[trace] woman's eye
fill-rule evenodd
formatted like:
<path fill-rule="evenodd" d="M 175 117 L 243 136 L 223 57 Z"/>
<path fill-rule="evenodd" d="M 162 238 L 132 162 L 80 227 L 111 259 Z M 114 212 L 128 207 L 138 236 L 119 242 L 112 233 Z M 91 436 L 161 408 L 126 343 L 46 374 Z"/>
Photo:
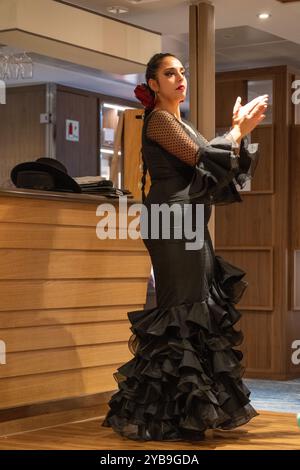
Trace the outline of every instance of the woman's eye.
<path fill-rule="evenodd" d="M 167 72 L 166 74 L 167 76 L 172 75 L 176 72 Z M 184 74 L 187 72 L 183 71 L 180 73 Z"/>

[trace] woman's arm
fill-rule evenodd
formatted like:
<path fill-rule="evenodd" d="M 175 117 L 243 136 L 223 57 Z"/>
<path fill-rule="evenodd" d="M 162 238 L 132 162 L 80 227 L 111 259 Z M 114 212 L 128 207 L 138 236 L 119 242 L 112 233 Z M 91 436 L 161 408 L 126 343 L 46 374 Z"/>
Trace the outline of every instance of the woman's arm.
<path fill-rule="evenodd" d="M 232 141 L 224 136 L 216 137 L 209 142 L 198 132 L 197 140 L 190 137 L 178 120 L 170 112 L 163 110 L 157 110 L 150 115 L 146 124 L 146 137 L 160 146 L 165 150 L 188 165 L 195 168 L 195 172 L 191 186 L 191 194 L 202 193 L 210 197 L 213 195 L 214 200 L 217 201 L 216 194 L 218 194 L 218 200 L 230 202 L 241 201 L 234 184 L 235 180 L 242 188 L 247 178 L 252 177 L 257 164 L 258 152 L 251 156 L 248 152 L 243 139 L 241 141 L 240 152 L 239 156 L 235 155 L 233 148 Z M 255 165 L 251 163 L 255 160 Z M 228 189 L 225 188 L 230 185 Z"/>
<path fill-rule="evenodd" d="M 190 166 L 195 167 L 203 158 L 211 144 L 199 133 L 196 141 L 188 135 L 187 131 L 183 127 L 173 115 L 167 111 L 163 110 L 156 110 L 148 119 L 146 133 L 147 138 L 158 144 L 165 150 Z M 227 144 L 225 148 L 210 148 L 219 160 L 218 164 L 222 166 L 227 170 L 234 169 L 233 158 L 235 156 L 230 143 L 227 139 L 224 139 Z"/>
<path fill-rule="evenodd" d="M 215 138 L 212 142 L 208 142 L 198 131 L 198 139 L 193 139 L 188 133 L 180 122 L 170 112 L 163 110 L 157 110 L 147 118 L 145 131 L 146 137 L 186 164 L 195 169 L 190 187 L 190 193 L 191 197 L 202 196 L 208 200 L 211 200 L 212 193 L 220 192 L 225 187 L 232 182 L 235 176 L 237 169 L 236 165 L 237 157 L 232 150 L 232 145 L 229 140 L 223 137 L 219 138 Z M 239 199 L 236 194 L 235 200 Z"/>

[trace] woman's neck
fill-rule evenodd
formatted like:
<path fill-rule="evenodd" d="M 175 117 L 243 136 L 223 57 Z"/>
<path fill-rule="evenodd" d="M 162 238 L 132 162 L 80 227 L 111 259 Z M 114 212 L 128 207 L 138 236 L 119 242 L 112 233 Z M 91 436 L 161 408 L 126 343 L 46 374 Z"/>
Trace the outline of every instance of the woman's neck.
<path fill-rule="evenodd" d="M 155 105 L 154 109 L 160 109 L 165 110 L 169 112 L 175 116 L 179 121 L 181 121 L 181 117 L 179 105 L 177 103 L 174 105 L 167 103 L 159 102 Z"/>

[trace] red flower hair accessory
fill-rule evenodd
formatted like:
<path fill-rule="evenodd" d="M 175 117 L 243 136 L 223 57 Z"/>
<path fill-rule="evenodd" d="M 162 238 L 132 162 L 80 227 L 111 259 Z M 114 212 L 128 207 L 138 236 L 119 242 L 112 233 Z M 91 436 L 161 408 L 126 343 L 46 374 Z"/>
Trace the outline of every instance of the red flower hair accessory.
<path fill-rule="evenodd" d="M 154 108 L 155 102 L 155 98 L 152 93 L 150 88 L 149 87 L 146 83 L 142 83 L 144 84 L 137 85 L 135 89 L 134 90 L 135 96 L 141 101 L 143 105 L 146 109 L 150 109 Z"/>

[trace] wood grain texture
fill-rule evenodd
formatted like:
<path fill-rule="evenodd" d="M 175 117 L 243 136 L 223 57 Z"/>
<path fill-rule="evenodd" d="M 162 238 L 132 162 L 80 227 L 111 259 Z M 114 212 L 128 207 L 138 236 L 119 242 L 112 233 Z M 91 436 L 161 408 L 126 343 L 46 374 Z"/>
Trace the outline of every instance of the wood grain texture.
<path fill-rule="evenodd" d="M 215 104 L 216 98 L 215 75 L 215 8 L 213 4 L 205 2 L 198 3 L 189 5 L 189 70 L 190 104 L 189 119 L 200 132 L 209 140 L 215 136 L 215 127 L 216 109 Z M 208 226 L 213 245 L 215 244 L 215 209 L 213 206 Z"/>
<path fill-rule="evenodd" d="M 79 308 L 38 309 L 32 310 L 0 311 L 0 321 L 1 329 L 17 328 L 24 327 L 40 327 L 46 325 L 79 324 L 84 323 L 88 324 L 109 321 L 124 320 L 127 312 L 135 309 L 136 308 L 143 308 L 142 304 L 138 305 L 126 304 L 128 305 L 112 306 L 102 306 Z"/>
<path fill-rule="evenodd" d="M 298 220 L 299 206 L 298 182 L 299 178 L 299 131 L 295 125 L 290 129 L 294 116 L 291 99 L 291 86 L 294 76 L 285 65 L 262 68 L 218 73 L 216 78 L 218 102 L 216 121 L 218 127 L 231 125 L 225 117 L 230 115 L 230 107 L 234 103 L 236 96 L 243 96 L 243 88 L 248 80 L 273 80 L 272 106 L 273 116 L 272 126 L 261 124 L 252 132 L 251 141 L 260 143 L 260 158 L 255 175 L 251 183 L 251 191 L 241 191 L 242 203 L 216 207 L 216 253 L 221 252 L 225 258 L 246 271 L 249 285 L 240 305 L 243 315 L 241 324 L 245 339 L 243 346 L 245 354 L 244 362 L 247 366 L 247 373 L 253 377 L 268 378 L 285 378 L 300 376 L 300 366 L 291 365 L 292 339 L 300 338 L 299 320 L 295 314 L 291 312 L 293 300 L 292 294 L 294 261 L 292 251 L 298 245 L 300 224 Z"/>
<path fill-rule="evenodd" d="M 99 147 L 98 143 L 99 139 L 99 125 L 98 98 L 90 94 L 86 94 L 79 90 L 77 91 L 72 90 L 64 91 L 58 88 L 56 102 L 56 158 L 65 165 L 70 175 L 74 177 L 85 176 L 94 176 L 99 174 Z M 79 122 L 79 142 L 74 142 L 66 140 L 66 120 L 73 120 Z"/>
<path fill-rule="evenodd" d="M 300 175 L 300 124 L 291 127 L 291 155 L 292 161 L 291 170 L 291 213 L 293 216 L 291 219 L 291 237 L 292 249 L 299 250 L 300 248 L 300 216 L 298 208 L 300 207 L 300 191 L 299 187 Z"/>
<path fill-rule="evenodd" d="M 300 450 L 300 432 L 296 422 L 296 418 L 294 414 L 267 412 L 263 411 L 260 415 L 244 426 L 231 431 L 207 430 L 205 440 L 197 443 L 188 441 L 174 442 L 151 441 L 147 442 L 137 442 L 121 437 L 110 428 L 101 427 L 102 418 L 49 428 L 0 438 L 0 449 L 5 450 L 20 449 L 51 450 L 57 449 L 84 450 L 174 450 L 282 450 Z"/>
<path fill-rule="evenodd" d="M 35 250 L 31 251 L 22 249 L 0 249 L 0 280 L 5 279 L 12 279 L 16 280 L 27 279 L 104 279 L 118 278 L 122 279 L 139 278 L 147 278 L 149 274 L 147 264 L 148 255 L 143 252 L 134 253 L 132 252 L 114 252 L 113 249 L 109 252 L 94 251 L 87 252 L 83 250 Z"/>
<path fill-rule="evenodd" d="M 115 389 L 115 381 L 113 375 L 117 368 L 123 364 L 120 363 L 100 366 L 84 368 L 80 367 L 73 370 L 61 371 L 57 371 L 49 373 L 39 373 L 31 375 L 4 378 L 0 380 L 1 409 L 13 408 L 24 405 L 41 403 L 53 400 L 59 400 L 110 391 Z M 112 362 L 110 357 L 107 362 Z"/>
<path fill-rule="evenodd" d="M 26 204 L 22 204 L 19 198 L 1 196 L 0 213 L 0 218 L 1 222 L 17 223 L 54 225 L 64 225 L 82 227 L 92 227 L 95 231 L 98 222 L 110 212 L 110 226 L 114 228 L 127 228 L 130 222 L 136 219 L 137 215 L 128 216 L 124 218 L 119 216 L 119 207 L 118 200 L 113 200 L 107 199 L 103 201 L 81 204 L 71 200 L 51 200 L 28 198 Z M 129 205 L 131 200 L 128 200 Z"/>
<path fill-rule="evenodd" d="M 12 168 L 17 164 L 28 161 L 33 161 L 40 157 L 45 156 L 45 125 L 40 123 L 40 114 L 46 112 L 46 85 L 39 85 L 37 86 L 13 87 L 7 89 L 7 97 L 5 106 L 1 106 L 0 121 L 0 137 L 1 147 L 0 156 L 1 160 L 0 173 L 0 184 L 5 183 L 10 180 L 10 173 Z"/>
<path fill-rule="evenodd" d="M 259 143 L 260 158 L 257 166 L 255 176 L 251 182 L 251 192 L 256 191 L 258 196 L 259 191 L 267 191 L 274 192 L 274 126 L 269 124 L 263 124 L 263 123 L 255 128 L 251 134 L 251 141 Z"/>
<path fill-rule="evenodd" d="M 91 279 L 77 280 L 26 280 L 22 281 L 4 280 L 0 282 L 1 309 L 6 311 L 11 310 L 23 309 L 68 308 L 87 307 L 105 305 L 109 306 L 116 305 L 126 305 L 130 303 L 141 304 L 147 278 L 143 279 L 111 279 L 95 280 Z"/>
<path fill-rule="evenodd" d="M 271 231 L 273 220 L 273 200 L 270 194 L 257 195 L 240 194 L 243 200 L 242 203 L 238 203 L 222 206 L 224 207 L 216 207 L 216 248 L 218 249 L 219 245 L 226 246 L 261 247 L 272 246 L 272 231 Z"/>
<path fill-rule="evenodd" d="M 6 363 L 0 366 L 0 412 L 22 406 L 26 408 L 30 417 L 30 406 L 50 402 L 109 392 L 115 388 L 114 372 L 118 366 L 132 357 L 128 347 L 128 340 L 131 334 L 127 313 L 143 309 L 151 266 L 149 257 L 141 239 L 134 240 L 117 238 L 101 240 L 96 236 L 96 225 L 101 218 L 96 215 L 98 205 L 96 201 L 83 203 L 69 200 L 47 200 L 22 197 L 2 196 L 0 200 L 0 339 L 6 343 Z M 106 207 L 109 214 L 115 212 L 118 220 L 118 205 L 110 204 Z M 128 219 L 121 221 L 123 236 Z M 75 416 L 88 416 L 75 409 Z M 63 419 L 62 410 L 55 420 Z M 94 408 L 89 417 L 96 416 Z"/>
<path fill-rule="evenodd" d="M 0 378 L 30 375 L 42 373 L 65 371 L 83 368 L 102 366 L 108 364 L 111 360 L 113 364 L 117 362 L 128 361 L 132 358 L 132 354 L 129 352 L 127 344 L 128 336 L 128 331 L 125 329 L 126 333 L 121 341 L 115 342 L 114 336 L 114 342 L 104 343 L 97 335 L 96 340 L 100 344 L 95 344 L 79 345 L 74 342 L 72 346 L 66 347 L 58 347 L 33 351 L 32 350 L 13 353 L 9 355 L 9 360 L 6 368 L 0 368 Z M 99 332 L 99 328 L 95 330 Z M 113 334 L 116 335 L 116 330 Z"/>
<path fill-rule="evenodd" d="M 71 250 L 74 252 L 78 250 L 85 252 L 108 251 L 116 253 L 122 251 L 146 252 L 145 246 L 142 244 L 140 239 L 136 240 L 126 237 L 127 229 L 123 228 L 119 228 L 116 233 L 125 238 L 118 238 L 118 242 L 116 245 L 116 240 L 108 238 L 100 240 L 96 235 L 95 226 L 71 226 L 54 224 L 50 227 L 49 224 L 40 224 L 5 222 L 0 222 L 0 249 L 5 248 L 19 249 L 22 248 L 33 250 L 45 249 L 50 250 Z M 14 236 L 11 235 L 13 231 Z"/>
<path fill-rule="evenodd" d="M 236 265 L 246 272 L 246 276 L 244 278 L 249 284 L 238 307 L 238 308 L 246 310 L 268 310 L 272 311 L 274 307 L 273 302 L 273 251 L 271 247 L 267 247 L 264 249 L 250 250 L 244 247 L 242 249 L 230 247 L 226 250 L 216 250 L 217 253 L 234 265 Z M 261 288 L 262 284 L 265 288 Z"/>
<path fill-rule="evenodd" d="M 144 113 L 143 110 L 134 110 L 128 109 L 124 111 L 124 187 L 130 190 L 136 200 L 142 200 L 141 186 L 142 170 L 143 170 L 141 149 L 142 145 L 142 134 L 143 122 L 142 118 Z M 146 195 L 150 189 L 151 179 L 148 171 L 147 173 L 145 191 Z"/>
<path fill-rule="evenodd" d="M 128 330 L 129 326 L 128 321 L 124 319 L 123 321 L 110 321 L 97 324 L 90 324 L 43 326 L 38 326 L 30 328 L 30 336 L 28 333 L 28 328 L 21 328 L 4 330 L 0 330 L 1 337 L 6 343 L 8 353 L 51 349 L 73 347 L 81 345 L 90 345 L 124 341 L 128 338 L 130 333 Z M 5 374 L 6 366 L 1 369 L 1 373 Z M 108 362 L 112 358 L 107 358 Z M 8 357 L 7 364 L 10 358 Z"/>

